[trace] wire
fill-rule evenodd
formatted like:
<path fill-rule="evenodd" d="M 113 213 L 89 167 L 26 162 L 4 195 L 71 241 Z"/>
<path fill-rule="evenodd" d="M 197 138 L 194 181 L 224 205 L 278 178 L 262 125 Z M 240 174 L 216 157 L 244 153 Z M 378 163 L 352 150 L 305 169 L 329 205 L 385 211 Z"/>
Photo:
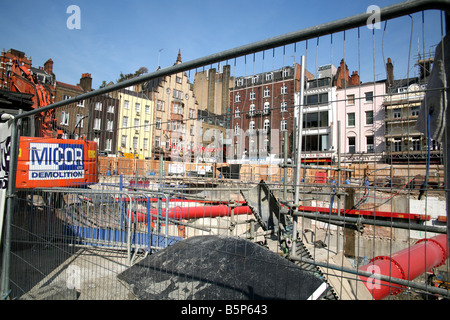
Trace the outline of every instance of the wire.
<path fill-rule="evenodd" d="M 430 124 L 431 114 L 429 111 L 427 119 L 427 136 L 428 144 L 427 142 L 428 147 L 428 151 L 426 167 L 426 173 L 424 182 L 421 187 L 419 193 L 418 200 L 422 200 L 421 199 L 427 187 L 429 172 L 431 152 L 431 135 Z"/>

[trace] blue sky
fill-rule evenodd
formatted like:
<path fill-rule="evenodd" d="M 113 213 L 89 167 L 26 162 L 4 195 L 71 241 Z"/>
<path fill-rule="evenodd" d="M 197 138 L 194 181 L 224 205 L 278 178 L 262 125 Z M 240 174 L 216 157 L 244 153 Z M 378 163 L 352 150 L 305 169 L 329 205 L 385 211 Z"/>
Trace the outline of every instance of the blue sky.
<path fill-rule="evenodd" d="M 0 41 L 1 49 L 8 50 L 12 48 L 23 51 L 32 58 L 33 67 L 42 66 L 49 57 L 54 61 L 54 70 L 57 80 L 76 85 L 82 73 L 92 73 L 93 87 L 98 88 L 102 81 L 116 81 L 121 73 L 133 73 L 142 66 L 152 71 L 158 67 L 158 53 L 161 49 L 159 64 L 164 68 L 174 64 L 179 48 L 184 62 L 257 41 L 365 12 L 369 5 L 383 7 L 399 2 L 394 0 L 320 1 L 286 0 L 254 0 L 154 1 L 133 0 L 129 1 L 41 0 L 30 0 L 12 1 L 1 0 L 0 24 L 2 34 Z M 366 27 L 360 28 L 359 38 L 357 30 L 351 30 L 345 33 L 345 43 L 343 33 L 319 39 L 319 47 L 316 40 L 308 41 L 308 51 L 305 42 L 289 47 L 284 51 L 276 49 L 274 60 L 271 53 L 257 56 L 257 62 L 253 63 L 252 58 L 238 60 L 239 67 L 234 74 L 257 72 L 262 69 L 268 70 L 277 64 L 291 64 L 294 60 L 299 61 L 302 54 L 307 55 L 307 69 L 314 72 L 315 67 L 332 62 L 337 66 L 344 56 L 349 69 L 359 71 L 364 81 L 385 79 L 382 62 L 382 56 L 393 59 L 396 78 L 414 76 L 413 60 L 408 71 L 408 55 L 415 56 L 419 51 L 428 50 L 440 40 L 440 15 L 436 12 L 426 13 L 425 30 L 422 34 L 422 16 L 405 17 L 388 23 L 383 48 L 382 43 L 384 25 L 374 33 Z M 67 29 L 67 21 L 71 15 L 65 12 L 70 5 L 77 5 L 81 11 L 80 17 L 81 29 Z M 411 38 L 411 23 L 414 19 L 414 32 Z"/>

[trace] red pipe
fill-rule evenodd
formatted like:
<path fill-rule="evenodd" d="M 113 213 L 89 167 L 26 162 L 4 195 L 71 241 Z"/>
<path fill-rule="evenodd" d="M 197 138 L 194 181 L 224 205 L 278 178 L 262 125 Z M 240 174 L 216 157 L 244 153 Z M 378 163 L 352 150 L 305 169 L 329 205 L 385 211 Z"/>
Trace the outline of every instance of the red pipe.
<path fill-rule="evenodd" d="M 395 295 L 401 292 L 405 288 L 400 285 L 381 281 L 377 278 L 377 274 L 388 276 L 404 280 L 412 280 L 433 268 L 444 264 L 448 256 L 447 247 L 447 235 L 443 234 L 433 238 L 420 240 L 413 246 L 400 251 L 390 256 L 378 256 L 373 259 L 366 265 L 360 268 L 360 270 L 375 273 L 370 278 L 360 276 L 364 283 L 371 293 L 375 300 L 380 300 L 390 295 Z"/>
<path fill-rule="evenodd" d="M 215 206 L 207 206 L 185 207 L 179 207 L 179 206 L 169 209 L 168 213 L 168 217 L 172 219 L 192 219 L 208 217 L 229 216 L 231 215 L 232 210 L 230 207 L 223 205 L 219 205 Z M 156 217 L 158 213 L 158 209 L 152 208 L 148 214 L 147 210 L 134 213 L 133 218 L 138 222 L 146 222 L 150 213 L 150 215 L 152 220 L 156 220 Z M 233 213 L 237 215 L 244 214 L 252 214 L 250 207 L 246 206 L 235 207 Z M 161 212 L 162 218 L 165 218 L 166 214 L 166 209 L 162 209 Z"/>

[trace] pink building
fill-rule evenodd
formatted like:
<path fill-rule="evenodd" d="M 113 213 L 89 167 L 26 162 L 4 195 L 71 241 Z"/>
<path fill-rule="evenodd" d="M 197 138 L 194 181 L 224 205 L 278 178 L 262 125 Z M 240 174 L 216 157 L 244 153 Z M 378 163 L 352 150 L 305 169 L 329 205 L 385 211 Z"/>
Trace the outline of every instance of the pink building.
<path fill-rule="evenodd" d="M 381 161 L 385 150 L 385 120 L 383 103 L 386 91 L 386 80 L 377 82 L 361 83 L 346 86 L 336 89 L 337 103 L 337 121 L 340 121 L 340 146 L 341 162 L 366 162 Z"/>

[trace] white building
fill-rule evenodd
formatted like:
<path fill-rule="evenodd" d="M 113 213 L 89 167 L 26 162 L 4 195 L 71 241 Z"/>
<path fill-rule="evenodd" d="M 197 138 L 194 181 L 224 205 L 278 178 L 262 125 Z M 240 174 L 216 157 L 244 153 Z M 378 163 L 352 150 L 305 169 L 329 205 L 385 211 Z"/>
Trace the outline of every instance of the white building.
<path fill-rule="evenodd" d="M 309 163 L 327 164 L 331 163 L 336 151 L 337 136 L 336 129 L 336 87 L 333 86 L 333 79 L 336 69 L 332 64 L 319 68 L 319 78 L 307 81 L 304 92 L 304 98 L 302 118 L 301 146 L 302 150 L 301 154 L 302 162 Z M 300 93 L 297 93 L 295 99 L 296 106 L 300 106 Z"/>
<path fill-rule="evenodd" d="M 383 102 L 386 92 L 386 84 L 384 80 L 378 82 L 364 83 L 350 86 L 336 90 L 337 98 L 337 120 L 341 123 L 340 134 L 340 144 L 341 162 L 368 162 L 381 161 L 386 147 L 385 140 L 385 119 Z"/>

